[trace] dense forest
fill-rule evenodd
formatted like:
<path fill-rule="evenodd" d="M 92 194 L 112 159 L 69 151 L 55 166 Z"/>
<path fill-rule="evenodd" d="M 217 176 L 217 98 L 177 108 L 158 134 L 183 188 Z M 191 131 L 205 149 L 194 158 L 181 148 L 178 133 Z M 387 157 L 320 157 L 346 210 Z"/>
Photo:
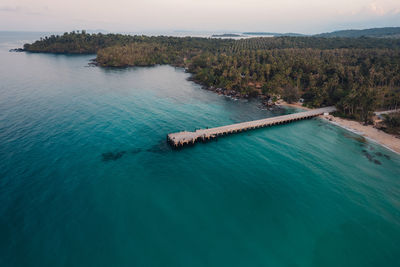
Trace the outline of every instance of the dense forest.
<path fill-rule="evenodd" d="M 163 36 L 146 36 L 115 34 L 104 34 L 100 33 L 96 34 L 89 34 L 82 30 L 81 32 L 75 31 L 61 35 L 52 35 L 48 37 L 47 36 L 31 44 L 25 44 L 23 50 L 31 52 L 49 53 L 70 54 L 96 54 L 101 49 L 113 46 L 122 46 L 132 44 L 138 44 L 142 43 L 154 45 L 160 45 L 168 47 L 174 47 L 175 51 L 188 50 L 186 49 L 206 51 L 222 49 L 233 44 L 233 40 L 225 39 L 227 40 L 187 37 L 183 38 Z"/>
<path fill-rule="evenodd" d="M 366 38 L 278 37 L 253 38 L 236 40 L 211 38 L 173 37 L 160 36 L 156 37 L 123 35 L 117 34 L 87 34 L 83 31 L 47 37 L 32 44 L 25 44 L 24 50 L 34 52 L 65 53 L 97 53 L 96 61 L 99 66 L 110 67 L 145 66 L 160 64 L 167 64 L 183 67 L 193 74 L 193 80 L 212 90 L 238 97 L 260 97 L 272 100 L 282 98 L 289 102 L 296 101 L 303 97 L 305 105 L 312 107 L 337 105 L 340 115 L 362 121 L 369 122 L 373 110 L 398 108 L 400 101 L 400 39 Z"/>
<path fill-rule="evenodd" d="M 384 124 L 382 128 L 381 126 L 381 129 L 390 134 L 400 136 L 400 113 L 398 112 L 394 113 L 392 113 L 390 114 L 384 115 L 384 121 L 383 119 Z"/>
<path fill-rule="evenodd" d="M 400 36 L 400 27 L 386 27 L 382 28 L 375 28 L 359 30 L 345 30 L 337 31 L 315 35 L 317 37 L 346 37 L 353 38 L 364 37 L 389 38 L 399 38 Z"/>

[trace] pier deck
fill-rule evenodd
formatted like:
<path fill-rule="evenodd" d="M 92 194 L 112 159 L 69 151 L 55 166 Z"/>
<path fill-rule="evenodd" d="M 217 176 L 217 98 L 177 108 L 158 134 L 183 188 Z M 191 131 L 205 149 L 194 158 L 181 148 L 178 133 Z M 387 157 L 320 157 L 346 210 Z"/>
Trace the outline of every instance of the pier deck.
<path fill-rule="evenodd" d="M 194 132 L 190 132 L 186 131 L 168 134 L 167 137 L 168 142 L 174 147 L 182 147 L 188 145 L 193 144 L 199 141 L 205 141 L 221 136 L 245 131 L 274 125 L 287 123 L 299 120 L 306 119 L 321 115 L 325 113 L 329 113 L 337 110 L 334 106 L 329 107 L 321 108 L 303 112 L 274 117 L 258 120 L 234 124 L 230 125 L 207 129 L 201 129 Z"/>

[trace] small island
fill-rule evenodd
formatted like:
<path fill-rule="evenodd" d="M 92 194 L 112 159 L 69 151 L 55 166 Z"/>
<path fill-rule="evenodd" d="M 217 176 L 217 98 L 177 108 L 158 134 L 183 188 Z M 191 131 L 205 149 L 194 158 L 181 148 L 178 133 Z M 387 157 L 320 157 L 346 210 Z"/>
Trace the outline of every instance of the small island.
<path fill-rule="evenodd" d="M 223 34 L 215 34 L 211 36 L 214 37 L 220 37 L 224 38 L 235 37 L 241 37 L 244 35 L 230 33 L 227 33 Z"/>

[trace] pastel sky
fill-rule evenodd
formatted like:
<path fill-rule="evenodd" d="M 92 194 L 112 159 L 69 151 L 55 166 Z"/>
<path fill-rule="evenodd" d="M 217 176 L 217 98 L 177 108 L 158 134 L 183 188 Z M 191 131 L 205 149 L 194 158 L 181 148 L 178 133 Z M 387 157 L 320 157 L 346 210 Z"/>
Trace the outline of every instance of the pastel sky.
<path fill-rule="evenodd" d="M 341 29 L 381 27 L 390 26 L 400 26 L 400 0 L 0 0 L 0 30 L 58 31 L 69 31 L 75 29 L 101 29 L 109 31 L 132 32 L 166 31 L 181 30 L 210 31 L 262 31 L 285 32 L 317 33 Z"/>

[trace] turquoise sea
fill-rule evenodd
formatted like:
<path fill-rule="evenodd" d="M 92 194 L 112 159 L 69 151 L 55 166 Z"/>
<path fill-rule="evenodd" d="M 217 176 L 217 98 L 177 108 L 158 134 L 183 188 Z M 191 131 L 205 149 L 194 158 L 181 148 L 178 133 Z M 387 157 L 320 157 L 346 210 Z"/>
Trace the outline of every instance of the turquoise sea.
<path fill-rule="evenodd" d="M 166 142 L 166 133 L 216 126 L 279 115 L 297 111 L 288 109 L 273 112 L 260 109 L 256 101 L 233 100 L 210 92 L 187 80 L 190 75 L 178 68 L 159 66 L 149 68 L 105 69 L 87 66 L 92 56 L 74 56 L 7 52 L 11 48 L 20 47 L 24 42 L 38 39 L 42 33 L 0 33 L 0 266 L 36 266 L 40 267 L 77 266 L 400 266 L 400 156 L 354 134 L 318 119 L 309 120 L 242 133 L 177 151 L 170 149 Z"/>

